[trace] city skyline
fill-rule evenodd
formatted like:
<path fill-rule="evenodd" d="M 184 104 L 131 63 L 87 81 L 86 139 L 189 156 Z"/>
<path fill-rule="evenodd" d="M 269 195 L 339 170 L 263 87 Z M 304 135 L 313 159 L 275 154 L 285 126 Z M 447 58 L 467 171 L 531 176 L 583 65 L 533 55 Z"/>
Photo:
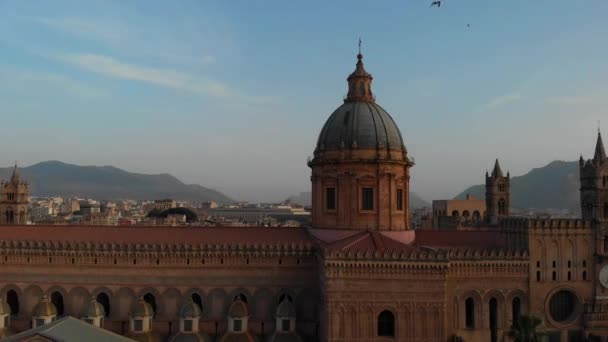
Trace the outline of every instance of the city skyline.
<path fill-rule="evenodd" d="M 63 1 L 41 6 L 15 2 L 0 3 L 0 44 L 6 56 L 0 67 L 0 111 L 4 112 L 2 143 L 0 158 L 7 166 L 15 159 L 23 166 L 50 159 L 83 165 L 112 165 L 132 172 L 172 174 L 188 183 L 199 183 L 243 200 L 277 200 L 301 191 L 310 191 L 310 170 L 304 165 L 314 149 L 316 133 L 341 101 L 346 89 L 346 77 L 354 67 L 358 36 L 362 36 L 366 67 L 374 77 L 373 88 L 379 104 L 392 114 L 417 165 L 412 170 L 412 190 L 427 199 L 450 197 L 472 184 L 479 184 L 496 157 L 514 177 L 556 159 L 575 161 L 581 153 L 588 158 L 593 143 L 588 139 L 602 117 L 607 70 L 602 60 L 608 50 L 597 43 L 608 32 L 601 15 L 604 3 L 583 7 L 560 1 L 531 3 L 487 4 L 480 1 L 448 2 L 438 10 L 429 8 L 426 2 L 393 3 L 382 8 L 363 3 L 352 5 L 345 11 L 342 4 L 296 6 L 273 1 L 264 7 L 241 3 L 183 3 L 173 7 L 157 3 L 141 6 L 116 3 L 82 8 Z"/>

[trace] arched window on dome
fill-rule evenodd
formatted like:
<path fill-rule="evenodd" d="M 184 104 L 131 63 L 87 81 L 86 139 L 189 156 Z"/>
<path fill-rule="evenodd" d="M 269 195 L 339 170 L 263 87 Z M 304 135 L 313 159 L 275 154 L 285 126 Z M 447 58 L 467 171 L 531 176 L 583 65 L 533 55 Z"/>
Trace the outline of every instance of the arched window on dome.
<path fill-rule="evenodd" d="M 395 337 L 395 319 L 393 313 L 387 310 L 384 310 L 379 314 L 378 319 L 378 336 L 385 337 Z"/>
<path fill-rule="evenodd" d="M 96 301 L 102 305 L 104 309 L 104 315 L 106 318 L 109 317 L 110 313 L 110 302 L 109 298 L 107 294 L 103 292 L 100 292 L 96 297 Z"/>

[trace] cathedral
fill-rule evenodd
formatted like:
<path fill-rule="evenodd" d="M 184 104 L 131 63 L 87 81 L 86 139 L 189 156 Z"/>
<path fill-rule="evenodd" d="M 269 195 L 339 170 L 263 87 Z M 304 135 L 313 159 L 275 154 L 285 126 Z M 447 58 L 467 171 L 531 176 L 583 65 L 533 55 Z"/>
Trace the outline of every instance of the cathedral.
<path fill-rule="evenodd" d="M 504 173 L 498 161 L 486 178 L 485 212 L 477 214 L 478 224 L 465 230 L 412 230 L 409 226 L 409 192 L 410 170 L 414 165 L 398 126 L 389 113 L 378 104 L 372 90 L 372 75 L 365 70 L 362 55 L 358 54 L 355 70 L 348 77 L 348 92 L 342 104 L 329 116 L 319 135 L 313 157 L 309 160 L 312 188 L 312 226 L 304 228 L 232 227 L 57 226 L 26 225 L 28 186 L 15 170 L 10 181 L 1 184 L 0 222 L 0 336 L 8 336 L 72 317 L 138 341 L 319 341 L 326 342 L 383 341 L 439 342 L 460 341 L 512 341 L 507 335 L 521 315 L 533 315 L 543 320 L 539 329 L 547 334 L 549 341 L 608 341 L 608 161 L 599 131 L 593 159 L 580 159 L 581 219 L 527 219 L 510 216 L 510 174 Z"/>

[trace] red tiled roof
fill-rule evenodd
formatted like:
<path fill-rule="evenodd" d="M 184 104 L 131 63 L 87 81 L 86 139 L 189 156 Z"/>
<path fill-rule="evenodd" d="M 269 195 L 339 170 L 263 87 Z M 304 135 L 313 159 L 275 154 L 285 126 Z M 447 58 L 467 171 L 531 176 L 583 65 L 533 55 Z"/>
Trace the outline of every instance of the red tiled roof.
<path fill-rule="evenodd" d="M 244 244 L 267 243 L 305 244 L 315 242 L 304 228 L 237 227 L 206 227 L 130 226 L 60 226 L 54 225 L 48 226 L 28 225 L 22 226 L 0 226 L 0 240 L 63 241 L 81 242 L 163 244 L 177 244 L 181 243 L 188 244 Z"/>
<path fill-rule="evenodd" d="M 311 234 L 317 238 L 319 242 L 326 250 L 331 251 L 356 252 L 366 252 L 370 251 L 377 252 L 386 252 L 390 253 L 400 251 L 408 251 L 415 248 L 388 236 L 384 232 L 353 230 L 337 230 L 315 229 L 310 229 Z M 402 232 L 405 234 L 409 232 Z"/>
<path fill-rule="evenodd" d="M 441 247 L 456 247 L 479 248 L 498 248 L 505 247 L 505 241 L 500 235 L 500 231 L 438 231 L 421 230 L 417 231 L 414 243 L 418 246 Z"/>

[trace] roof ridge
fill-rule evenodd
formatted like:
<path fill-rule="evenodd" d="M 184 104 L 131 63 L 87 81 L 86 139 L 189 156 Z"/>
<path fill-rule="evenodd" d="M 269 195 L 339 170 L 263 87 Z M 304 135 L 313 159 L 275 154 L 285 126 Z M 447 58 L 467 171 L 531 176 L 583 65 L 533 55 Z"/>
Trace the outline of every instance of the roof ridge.
<path fill-rule="evenodd" d="M 357 235 L 361 235 L 360 236 L 354 239 L 355 240 L 351 242 L 341 248 L 341 249 L 345 249 L 350 247 L 358 243 L 367 237 L 367 233 L 369 232 L 364 231 L 356 234 L 350 236 L 350 237 L 337 241 L 339 242 L 347 239 L 350 238 L 356 237 Z"/>
<path fill-rule="evenodd" d="M 383 235 L 376 231 L 371 231 L 370 234 L 372 238 L 372 240 L 376 248 L 377 249 L 381 252 L 383 252 L 386 250 L 386 246 L 382 238 L 384 236 Z"/>

